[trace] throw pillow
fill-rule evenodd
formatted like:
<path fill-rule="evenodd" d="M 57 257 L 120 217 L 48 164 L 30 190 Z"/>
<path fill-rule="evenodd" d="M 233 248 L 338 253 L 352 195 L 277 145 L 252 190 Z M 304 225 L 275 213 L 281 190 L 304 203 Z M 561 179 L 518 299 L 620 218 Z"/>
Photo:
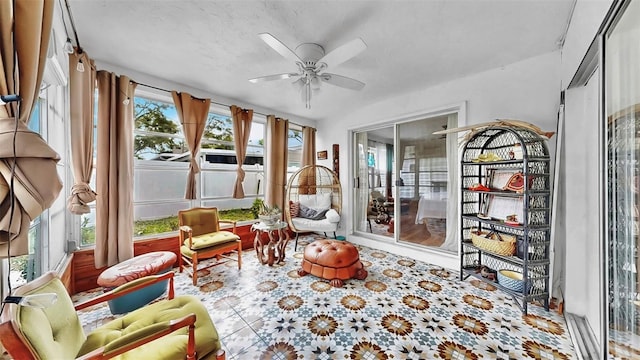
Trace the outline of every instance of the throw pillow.
<path fill-rule="evenodd" d="M 297 217 L 299 216 L 300 212 L 300 204 L 301 203 L 297 202 L 290 201 L 290 215 L 292 218 Z"/>
<path fill-rule="evenodd" d="M 326 212 L 325 216 L 328 221 L 332 223 L 336 223 L 340 221 L 340 216 L 336 210 L 334 209 L 330 209 Z"/>
<path fill-rule="evenodd" d="M 308 207 L 302 204 L 300 204 L 300 209 L 299 216 L 303 218 L 306 218 L 312 220 L 320 220 L 325 218 L 325 214 L 330 209 L 320 210 L 316 210 Z"/>
<path fill-rule="evenodd" d="M 299 195 L 298 199 L 301 204 L 313 209 L 320 210 L 329 209 L 331 206 L 331 193 L 324 193 L 320 194 L 307 194 Z"/>

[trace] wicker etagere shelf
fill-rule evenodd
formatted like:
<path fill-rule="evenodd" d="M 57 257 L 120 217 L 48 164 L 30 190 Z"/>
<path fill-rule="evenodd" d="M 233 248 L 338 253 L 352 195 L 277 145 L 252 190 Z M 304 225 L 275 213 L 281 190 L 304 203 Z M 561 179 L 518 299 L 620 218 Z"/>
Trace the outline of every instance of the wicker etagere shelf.
<path fill-rule="evenodd" d="M 550 192 L 550 157 L 545 138 L 525 128 L 500 126 L 492 126 L 472 134 L 463 147 L 461 165 L 461 238 L 460 277 L 462 281 L 471 276 L 491 284 L 510 295 L 523 312 L 527 314 L 527 303 L 534 301 L 544 304 L 545 309 L 549 310 L 549 277 L 550 263 L 549 259 L 551 199 Z M 512 254 L 498 253 L 480 242 L 472 243 L 472 234 L 476 231 L 490 232 L 495 236 L 517 240 Z M 516 290 L 506 282 L 500 283 L 491 276 L 487 276 L 487 267 L 490 271 L 509 270 L 522 274 L 522 290 Z M 504 186 L 505 178 L 513 178 L 513 173 L 520 177 L 520 189 L 511 190 Z M 517 214 L 515 219 L 511 217 L 510 213 Z"/>

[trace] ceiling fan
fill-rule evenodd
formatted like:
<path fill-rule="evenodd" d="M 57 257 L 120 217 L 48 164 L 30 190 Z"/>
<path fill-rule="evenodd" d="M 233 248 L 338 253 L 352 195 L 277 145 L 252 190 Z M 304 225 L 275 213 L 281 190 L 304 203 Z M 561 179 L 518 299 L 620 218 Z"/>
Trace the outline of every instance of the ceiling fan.
<path fill-rule="evenodd" d="M 258 36 L 268 45 L 285 58 L 294 62 L 298 66 L 298 71 L 294 72 L 270 75 L 249 79 L 253 83 L 296 78 L 293 84 L 299 87 L 306 108 L 310 108 L 312 90 L 319 90 L 322 82 L 353 90 L 360 90 L 366 85 L 362 82 L 348 77 L 326 72 L 327 68 L 332 68 L 348 60 L 365 50 L 367 46 L 362 39 L 357 38 L 337 48 L 326 54 L 323 47 L 314 43 L 304 43 L 297 46 L 294 52 L 279 40 L 269 33 L 262 33 Z"/>

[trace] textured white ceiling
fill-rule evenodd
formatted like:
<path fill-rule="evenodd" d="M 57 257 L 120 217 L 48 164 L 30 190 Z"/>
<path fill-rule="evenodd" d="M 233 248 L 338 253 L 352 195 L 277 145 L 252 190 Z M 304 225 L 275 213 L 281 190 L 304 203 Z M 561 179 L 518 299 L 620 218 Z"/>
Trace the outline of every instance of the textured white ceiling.
<path fill-rule="evenodd" d="M 81 45 L 94 59 L 247 103 L 315 120 L 331 119 L 385 98 L 505 65 L 557 49 L 565 31 L 574 0 L 468 0 L 378 1 L 264 1 L 244 0 L 240 1 L 188 0 L 177 1 L 121 0 L 69 0 Z M 359 36 L 369 47 L 356 57 L 327 71 L 357 79 L 366 83 L 365 88 L 358 92 L 324 84 L 319 94 L 313 96 L 310 109 L 306 109 L 295 87 L 287 80 L 251 84 L 249 78 L 285 72 L 295 72 L 298 68 L 265 44 L 256 34 L 268 31 L 292 49 L 304 41 L 320 44 L 327 52 Z"/>

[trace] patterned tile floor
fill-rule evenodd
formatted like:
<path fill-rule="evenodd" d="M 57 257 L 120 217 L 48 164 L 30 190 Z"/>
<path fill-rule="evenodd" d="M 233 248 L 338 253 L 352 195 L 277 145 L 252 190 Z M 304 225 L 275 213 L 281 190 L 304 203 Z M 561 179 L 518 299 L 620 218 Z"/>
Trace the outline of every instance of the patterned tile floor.
<path fill-rule="evenodd" d="M 573 359 L 577 357 L 563 318 L 555 312 L 546 312 L 541 306 L 529 305 L 529 315 L 524 316 L 510 298 L 490 285 L 474 280 L 459 281 L 455 272 L 447 272 L 425 263 L 359 245 L 361 259 L 370 275 L 364 280 L 348 280 L 342 288 L 332 288 L 328 282 L 310 275 L 299 277 L 296 271 L 302 257 L 301 249 L 312 237 L 299 240 L 298 252 L 294 254 L 290 243 L 285 263 L 271 267 L 259 264 L 254 251 L 246 251 L 243 255 L 243 268 L 238 272 L 236 263 L 227 263 L 203 272 L 199 287 L 194 287 L 186 274 L 176 274 L 176 294 L 195 294 L 206 305 L 220 335 L 228 359 L 448 359 Z M 112 318 L 106 305 L 81 314 L 83 325 L 90 328 Z M 91 291 L 74 296 L 76 301 L 91 295 Z"/>

